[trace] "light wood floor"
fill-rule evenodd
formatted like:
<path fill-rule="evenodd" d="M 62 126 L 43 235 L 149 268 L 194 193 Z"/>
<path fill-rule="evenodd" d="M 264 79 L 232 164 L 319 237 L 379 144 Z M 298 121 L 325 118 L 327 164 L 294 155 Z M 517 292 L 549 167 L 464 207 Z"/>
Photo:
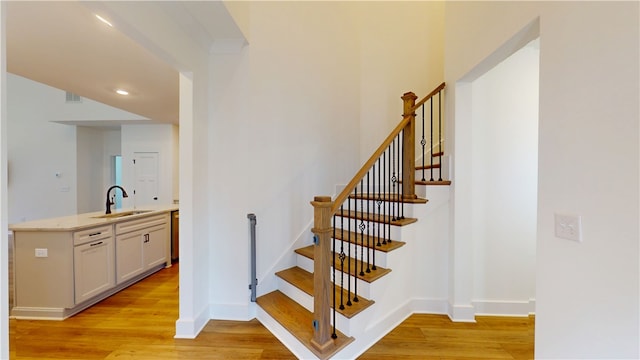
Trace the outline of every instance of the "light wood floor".
<path fill-rule="evenodd" d="M 174 339 L 175 321 L 178 317 L 178 265 L 176 264 L 117 294 L 73 317 L 63 321 L 42 321 L 10 320 L 10 359 L 255 359 L 292 359 L 296 358 L 283 345 L 256 320 L 247 322 L 227 321 L 210 321 L 195 340 Z M 362 359 L 533 359 L 533 318 L 478 318 L 477 324 L 452 323 L 446 316 L 432 315 L 413 315 L 361 356 Z"/>

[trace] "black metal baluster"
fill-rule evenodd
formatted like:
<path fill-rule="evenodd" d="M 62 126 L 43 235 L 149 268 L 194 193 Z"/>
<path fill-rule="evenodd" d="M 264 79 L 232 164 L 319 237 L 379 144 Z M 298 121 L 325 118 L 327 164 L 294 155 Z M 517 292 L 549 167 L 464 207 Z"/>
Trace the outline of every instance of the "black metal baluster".
<path fill-rule="evenodd" d="M 369 220 L 367 224 L 367 267 L 366 272 L 370 274 L 371 246 L 370 240 L 371 238 L 371 228 L 372 220 L 375 216 L 375 208 L 373 216 L 370 213 L 370 205 L 371 201 L 373 201 L 370 195 L 370 174 L 371 173 L 367 172 L 367 213 L 369 213 Z M 375 177 L 375 162 L 373 168 L 373 172 Z"/>
<path fill-rule="evenodd" d="M 421 105 L 422 121 L 422 138 L 420 142 L 422 149 L 422 154 L 421 152 L 422 158 L 422 177 L 421 181 L 426 181 L 425 176 L 425 158 L 426 154 L 425 149 L 426 142 L 425 137 L 425 126 L 424 109 L 424 105 L 425 104 Z"/>
<path fill-rule="evenodd" d="M 344 290 L 344 262 L 345 258 L 344 247 L 344 238 L 345 240 L 344 231 L 344 205 L 341 205 L 340 209 L 341 219 L 341 245 L 339 257 L 341 264 L 341 268 L 340 301 L 340 309 L 343 310 L 345 309 L 343 296 Z"/>
<path fill-rule="evenodd" d="M 360 267 L 360 273 L 359 271 L 360 276 L 364 276 L 364 231 L 366 227 L 365 223 L 364 222 L 364 197 L 365 196 L 361 196 L 361 210 L 363 213 L 363 218 L 360 224 L 361 240 L 360 248 L 361 252 L 361 257 L 360 255 L 361 260 Z M 361 189 L 361 195 L 363 195 L 364 191 L 363 192 L 364 187 L 363 180 L 362 178 L 360 183 Z"/>
<path fill-rule="evenodd" d="M 385 154 L 386 162 L 386 171 L 385 176 L 389 176 L 384 178 L 387 183 L 387 190 L 389 193 L 384 195 L 388 198 L 387 199 L 385 213 L 384 222 L 385 230 L 389 225 L 391 217 L 390 213 L 390 203 L 389 201 L 391 193 L 391 177 L 390 179 L 391 171 L 391 144 Z M 388 237 L 383 238 L 383 244 L 387 244 Z"/>
<path fill-rule="evenodd" d="M 350 280 L 351 274 L 351 223 L 352 221 L 351 216 L 353 215 L 351 212 L 351 202 L 347 198 L 348 209 L 348 213 L 350 217 L 348 223 L 348 244 L 347 265 L 348 271 L 347 269 L 348 283 L 348 295 L 351 291 L 351 278 Z M 352 305 L 350 295 L 348 297 L 346 305 L 350 306 Z"/>
<path fill-rule="evenodd" d="M 401 140 L 404 138 L 404 128 L 398 135 L 398 174 L 398 178 L 402 179 L 405 174 L 401 174 L 403 170 L 404 166 L 404 141 Z M 400 194 L 400 198 L 398 202 L 398 219 L 404 219 L 404 183 L 398 187 Z"/>
<path fill-rule="evenodd" d="M 441 107 L 441 95 L 442 91 L 441 89 L 438 93 L 438 98 L 439 102 L 438 106 L 439 126 L 439 165 L 440 163 L 439 172 L 439 181 L 442 181 L 442 153 L 443 155 L 442 146 L 442 141 L 441 130 L 442 126 Z"/>
<path fill-rule="evenodd" d="M 400 149 L 401 133 L 399 133 L 393 143 L 395 149 L 394 158 L 393 165 L 394 163 L 394 173 L 398 175 L 392 178 L 394 189 L 394 195 L 395 201 L 391 201 L 391 208 L 393 216 L 391 221 L 395 221 L 399 220 L 399 204 L 400 200 L 401 186 L 399 182 L 401 165 L 400 162 Z M 397 189 L 395 188 L 397 184 Z"/>
<path fill-rule="evenodd" d="M 332 261 L 333 269 L 333 311 L 333 332 L 331 336 L 333 339 L 337 339 L 336 326 L 336 285 L 337 287 L 336 280 L 336 258 L 334 254 Z M 334 214 L 332 223 L 333 227 L 332 251 L 335 253 L 336 249 L 336 214 Z"/>
<path fill-rule="evenodd" d="M 392 184 L 392 189 L 391 198 L 396 195 L 396 150 L 396 139 L 393 139 L 391 146 L 391 165 L 392 175 L 391 180 Z M 391 220 L 396 220 L 395 215 L 395 208 L 393 202 L 394 201 L 390 201 L 391 206 L 390 207 L 390 215 L 392 215 Z"/>
<path fill-rule="evenodd" d="M 430 181 L 434 181 L 433 174 L 433 165 L 434 167 L 433 158 L 434 160 L 433 152 L 434 148 L 433 139 L 433 102 L 431 98 L 430 101 L 430 106 L 431 110 L 430 121 L 430 130 L 431 134 L 430 143 L 430 153 L 429 151 L 431 168 L 430 171 Z"/>
<path fill-rule="evenodd" d="M 354 248 L 355 256 L 354 267 L 355 265 L 353 280 L 354 278 L 354 293 L 353 302 L 358 302 L 359 301 L 357 293 L 357 289 L 358 279 L 356 275 L 354 275 L 358 272 L 357 265 L 357 259 L 358 255 L 357 246 L 358 243 L 357 238 L 357 230 L 360 229 L 362 237 L 362 233 L 364 224 L 364 215 L 362 207 L 362 179 L 360 184 L 361 188 L 361 193 L 360 200 L 361 204 L 360 213 L 360 219 L 358 219 L 358 187 L 356 184 L 355 191 L 356 194 L 355 199 L 355 203 L 356 219 L 355 223 L 356 227 L 355 238 L 352 247 Z M 360 222 L 358 225 L 358 220 Z M 349 273 L 351 274 L 351 270 Z"/>
<path fill-rule="evenodd" d="M 400 144 L 401 142 L 401 151 L 399 151 L 399 159 L 400 157 L 399 164 L 399 170 L 403 172 L 404 166 L 404 141 L 401 139 L 404 139 L 404 128 L 401 133 L 399 139 Z M 404 192 L 405 188 L 404 183 L 400 188 L 401 190 L 399 206 L 400 211 L 399 212 L 399 219 L 404 219 Z M 414 184 L 409 184 L 410 187 Z"/>
<path fill-rule="evenodd" d="M 374 242 L 373 250 L 374 249 L 373 253 L 373 257 L 372 270 L 376 270 L 375 259 L 375 246 L 381 246 L 380 239 L 380 208 L 382 203 L 381 196 L 381 190 L 382 192 L 380 179 L 381 173 L 380 169 L 381 161 L 381 157 L 377 159 L 378 166 L 378 184 L 377 191 L 378 195 L 377 204 L 377 220 L 376 224 L 377 238 L 377 242 L 378 243 Z M 375 182 L 375 163 L 374 165 L 374 184 Z M 374 190 L 375 192 L 375 185 Z"/>
<path fill-rule="evenodd" d="M 389 234 L 391 230 L 391 223 L 393 220 L 393 206 L 392 202 L 393 198 L 393 194 L 395 193 L 395 185 L 394 178 L 392 175 L 389 179 L 389 189 L 390 193 L 388 194 L 387 211 L 386 223 L 387 231 Z M 389 170 L 389 174 L 390 176 L 394 167 L 394 151 L 395 145 L 394 147 L 395 138 L 392 143 L 389 147 L 389 152 L 388 156 L 389 156 L 388 162 Z M 390 236 L 386 236 L 385 243 L 390 243 Z"/>

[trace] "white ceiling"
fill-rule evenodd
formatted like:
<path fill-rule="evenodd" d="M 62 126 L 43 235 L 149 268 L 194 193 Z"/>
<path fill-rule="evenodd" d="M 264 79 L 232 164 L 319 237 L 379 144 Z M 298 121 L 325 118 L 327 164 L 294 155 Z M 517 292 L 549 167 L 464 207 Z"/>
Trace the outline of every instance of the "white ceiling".
<path fill-rule="evenodd" d="M 88 3 L 73 1 L 48 1 L 42 2 L 12 1 L 7 3 L 7 71 L 11 73 L 133 113 L 161 123 L 178 123 L 178 71 L 129 38 L 116 27 L 110 27 L 96 18 Z M 160 6 L 185 29 L 185 33 L 192 37 L 208 52 L 215 40 L 243 36 L 220 1 L 200 2 L 177 2 L 148 2 L 146 6 Z M 122 96 L 115 93 L 118 88 L 126 89 L 131 95 Z"/>

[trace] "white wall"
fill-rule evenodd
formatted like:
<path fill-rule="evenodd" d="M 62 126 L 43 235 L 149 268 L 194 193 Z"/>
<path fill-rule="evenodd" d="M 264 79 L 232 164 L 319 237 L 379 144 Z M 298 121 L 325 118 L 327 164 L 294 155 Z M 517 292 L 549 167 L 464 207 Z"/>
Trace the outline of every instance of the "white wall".
<path fill-rule="evenodd" d="M 471 125 L 466 109 L 457 103 L 467 89 L 459 81 L 503 44 L 539 16 L 540 56 L 540 80 L 536 298 L 536 358 L 639 358 L 639 287 L 638 208 L 639 140 L 638 121 L 639 5 L 635 2 L 618 3 L 606 2 L 530 2 L 524 3 L 446 2 L 445 77 L 448 84 L 447 133 L 454 140 L 453 177 L 454 230 L 452 240 L 452 298 L 463 302 L 466 289 L 472 288 L 472 274 L 459 263 L 470 258 L 463 250 L 469 239 L 463 227 L 471 225 L 470 213 L 459 206 L 469 202 L 467 169 L 471 167 L 468 129 Z M 554 219 L 555 212 L 582 215 L 583 243 L 577 243 L 554 237 Z"/>
<path fill-rule="evenodd" d="M 77 144 L 75 149 L 79 149 L 76 154 L 77 186 L 77 213 L 85 213 L 104 209 L 106 198 L 105 189 L 104 157 L 105 139 L 103 130 L 82 126 L 78 126 L 76 129 Z"/>
<path fill-rule="evenodd" d="M 120 154 L 120 131 L 109 128 L 75 126 L 56 122 L 81 121 L 85 123 L 110 121 L 139 120 L 139 116 L 84 98 L 81 103 L 66 103 L 64 91 L 12 74 L 8 74 L 8 130 L 11 134 L 8 144 L 10 175 L 9 202 L 9 223 L 95 211 L 104 210 L 105 192 L 111 181 L 111 156 Z"/>
<path fill-rule="evenodd" d="M 212 107 L 214 111 L 210 128 L 210 182 L 208 188 L 212 209 L 211 225 L 212 243 L 210 255 L 211 273 L 222 275 L 211 277 L 212 316 L 219 318 L 250 318 L 247 287 L 249 276 L 248 221 L 245 214 L 252 212 L 258 217 L 258 278 L 265 276 L 282 256 L 293 256 L 287 249 L 299 236 L 310 239 L 310 233 L 305 233 L 313 216 L 310 202 L 314 195 L 332 195 L 337 179 L 344 179 L 357 165 L 358 84 L 359 72 L 353 32 L 340 4 L 303 3 L 255 3 L 249 4 L 251 43 L 238 54 L 212 55 L 211 63 Z M 257 291 L 266 291 L 265 285 Z"/>
<path fill-rule="evenodd" d="M 537 216 L 538 113 L 539 42 L 534 41 L 511 56 L 477 79 L 472 84 L 472 157 L 473 200 L 472 209 L 474 257 L 473 302 L 477 314 L 525 315 L 534 311 L 535 287 L 535 257 Z"/>
<path fill-rule="evenodd" d="M 360 94 L 359 98 L 360 106 L 360 162 L 364 163 L 402 118 L 403 102 L 400 97 L 406 92 L 414 92 L 420 100 L 443 81 L 444 21 L 444 2 L 436 1 L 420 1 L 418 2 L 349 2 L 350 22 L 354 23 L 353 30 L 357 35 L 357 41 L 354 45 L 358 51 Z"/>
<path fill-rule="evenodd" d="M 8 144 L 9 178 L 9 223 L 52 217 L 69 215 L 77 213 L 77 198 L 76 127 L 50 122 L 54 109 L 65 106 L 65 92 L 15 75 L 7 74 L 7 110 L 9 139 Z"/>

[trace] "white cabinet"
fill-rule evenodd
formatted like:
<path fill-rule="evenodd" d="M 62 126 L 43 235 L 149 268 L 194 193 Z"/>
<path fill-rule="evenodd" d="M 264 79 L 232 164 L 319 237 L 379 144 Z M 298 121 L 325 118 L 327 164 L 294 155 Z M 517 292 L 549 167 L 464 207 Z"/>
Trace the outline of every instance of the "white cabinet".
<path fill-rule="evenodd" d="M 14 259 L 15 299 L 11 314 L 17 318 L 42 319 L 64 319 L 77 313 L 161 269 L 165 263 L 170 266 L 170 211 L 142 215 L 124 219 L 116 217 L 104 219 L 91 214 L 82 218 L 87 225 L 70 227 L 14 229 Z"/>
<path fill-rule="evenodd" d="M 147 238 L 143 241 L 144 245 L 143 250 L 145 268 L 151 268 L 166 263 L 168 254 L 166 253 L 167 243 L 169 241 L 170 233 L 169 222 L 165 223 L 165 224 L 146 229 L 147 235 L 146 233 Z"/>
<path fill-rule="evenodd" d="M 100 231 L 92 231 L 90 236 L 85 239 L 86 243 L 74 246 L 74 274 L 75 296 L 75 303 L 78 304 L 115 286 L 114 251 L 114 246 L 112 226 L 108 226 Z M 74 235 L 74 244 L 78 241 L 77 232 Z"/>
<path fill-rule="evenodd" d="M 143 256 L 143 250 L 142 231 L 136 231 L 126 234 L 116 236 L 116 267 L 117 283 L 119 284 L 127 280 L 136 276 L 144 271 Z"/>
<path fill-rule="evenodd" d="M 116 280 L 117 284 L 124 282 L 152 268 L 166 263 L 169 255 L 166 250 L 170 240 L 169 218 L 169 214 L 165 214 L 138 220 L 128 221 L 116 224 Z"/>

